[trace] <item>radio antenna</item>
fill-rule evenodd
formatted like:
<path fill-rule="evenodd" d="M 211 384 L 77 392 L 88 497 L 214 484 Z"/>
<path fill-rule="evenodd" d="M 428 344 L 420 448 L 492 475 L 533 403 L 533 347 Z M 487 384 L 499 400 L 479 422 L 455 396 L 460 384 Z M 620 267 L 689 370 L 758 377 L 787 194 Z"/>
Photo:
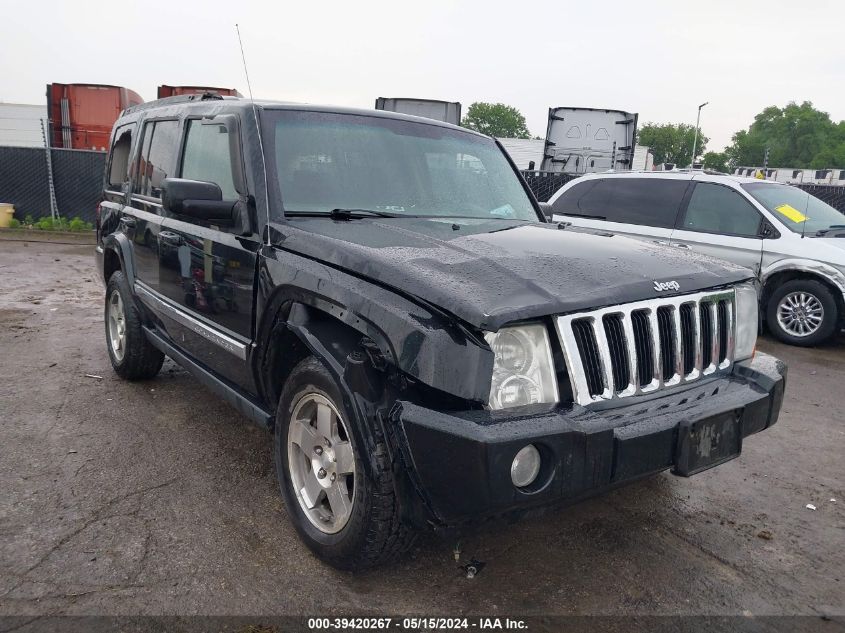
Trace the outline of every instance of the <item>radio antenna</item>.
<path fill-rule="evenodd" d="M 246 62 L 245 57 L 242 41 L 241 35 L 239 29 L 239 25 L 236 23 L 235 25 L 239 43 L 246 80 L 250 97 L 250 100 L 254 103 L 253 95 Z"/>
<path fill-rule="evenodd" d="M 267 221 L 265 229 L 267 236 L 267 245 L 270 246 L 270 239 L 269 222 L 270 216 L 269 189 L 265 156 L 261 128 L 256 105 L 254 99 L 248 72 L 239 26 L 236 22 L 235 26 L 239 43 L 245 76 L 256 127 L 257 137 L 261 154 L 264 177 L 265 209 L 267 217 Z"/>

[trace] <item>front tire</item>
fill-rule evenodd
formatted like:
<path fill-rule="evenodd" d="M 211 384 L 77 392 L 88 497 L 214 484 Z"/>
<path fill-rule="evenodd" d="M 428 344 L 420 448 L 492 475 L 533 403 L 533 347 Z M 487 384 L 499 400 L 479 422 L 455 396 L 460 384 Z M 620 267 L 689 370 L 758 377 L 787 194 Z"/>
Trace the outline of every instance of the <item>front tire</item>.
<path fill-rule="evenodd" d="M 318 557 L 337 568 L 352 571 L 365 569 L 390 561 L 402 554 L 413 542 L 415 533 L 401 522 L 388 453 L 381 437 L 377 436 L 372 469 L 365 469 L 352 425 L 358 422 L 344 407 L 341 391 L 324 365 L 315 358 L 309 357 L 298 364 L 287 380 L 277 408 L 274 436 L 276 470 L 282 495 L 291 521 L 304 542 Z"/>
<path fill-rule="evenodd" d="M 132 381 L 154 378 L 162 367 L 164 354 L 153 346 L 144 335 L 140 313 L 134 303 L 133 297 L 127 281 L 122 271 L 116 271 L 110 278 L 107 285 L 104 315 L 107 348 L 113 369 L 121 378 Z"/>
<path fill-rule="evenodd" d="M 839 322 L 839 315 L 835 298 L 827 286 L 820 282 L 808 279 L 790 281 L 776 288 L 768 301 L 766 315 L 768 327 L 774 336 L 784 343 L 799 346 L 814 346 L 824 342 L 833 336 Z"/>

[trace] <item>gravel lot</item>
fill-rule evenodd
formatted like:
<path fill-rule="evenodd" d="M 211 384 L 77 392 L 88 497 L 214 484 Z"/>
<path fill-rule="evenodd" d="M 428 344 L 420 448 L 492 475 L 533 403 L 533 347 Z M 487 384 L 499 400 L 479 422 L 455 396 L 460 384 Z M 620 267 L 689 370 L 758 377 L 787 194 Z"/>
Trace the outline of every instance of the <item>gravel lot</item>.
<path fill-rule="evenodd" d="M 102 289 L 93 267 L 93 247 L 0 241 L 0 602 L 0 615 L 91 614 L 510 614 L 845 614 L 845 415 L 841 395 L 845 389 L 845 340 L 821 349 L 798 349 L 763 340 L 759 348 L 787 360 L 790 379 L 780 423 L 747 441 L 741 458 L 687 480 L 665 474 L 541 518 L 491 530 L 464 541 L 464 560 L 475 557 L 487 564 L 477 578 L 467 579 L 453 559 L 451 545 L 428 535 L 402 563 L 359 576 L 341 573 L 320 564 L 297 539 L 278 493 L 271 457 L 271 440 L 168 360 L 157 380 L 133 384 L 120 381 L 110 370 L 102 324 Z"/>

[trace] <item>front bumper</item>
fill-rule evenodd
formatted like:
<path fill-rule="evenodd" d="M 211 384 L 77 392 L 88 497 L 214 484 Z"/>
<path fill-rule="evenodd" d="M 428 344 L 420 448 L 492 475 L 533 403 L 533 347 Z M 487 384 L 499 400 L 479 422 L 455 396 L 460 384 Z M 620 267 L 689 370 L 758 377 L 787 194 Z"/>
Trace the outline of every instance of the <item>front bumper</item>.
<path fill-rule="evenodd" d="M 729 374 L 621 407 L 595 410 L 575 405 L 504 411 L 439 412 L 402 401 L 393 411 L 402 458 L 410 478 L 434 524 L 443 527 L 459 526 L 489 517 L 523 512 L 533 508 L 575 501 L 634 479 L 671 468 L 684 477 L 731 459 L 740 453 L 743 439 L 776 423 L 783 398 L 786 374 L 785 363 L 759 352 L 753 360 L 736 363 Z M 510 467 L 515 454 L 529 442 L 539 448 L 543 465 L 535 483 L 522 490 L 511 483 Z M 712 435 L 726 436 L 718 448 Z M 702 430 L 708 441 L 701 442 Z"/>

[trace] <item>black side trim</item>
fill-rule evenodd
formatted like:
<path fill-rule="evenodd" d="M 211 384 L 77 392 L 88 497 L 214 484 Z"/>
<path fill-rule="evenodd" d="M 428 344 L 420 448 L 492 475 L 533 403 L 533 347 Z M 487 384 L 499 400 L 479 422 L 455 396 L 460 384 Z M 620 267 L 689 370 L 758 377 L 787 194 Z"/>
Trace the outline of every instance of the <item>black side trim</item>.
<path fill-rule="evenodd" d="M 199 382 L 222 398 L 241 413 L 260 426 L 266 429 L 272 428 L 274 416 L 251 398 L 234 385 L 214 374 L 209 370 L 178 350 L 152 329 L 146 326 L 142 329 L 152 345 L 171 358 L 196 378 Z"/>

